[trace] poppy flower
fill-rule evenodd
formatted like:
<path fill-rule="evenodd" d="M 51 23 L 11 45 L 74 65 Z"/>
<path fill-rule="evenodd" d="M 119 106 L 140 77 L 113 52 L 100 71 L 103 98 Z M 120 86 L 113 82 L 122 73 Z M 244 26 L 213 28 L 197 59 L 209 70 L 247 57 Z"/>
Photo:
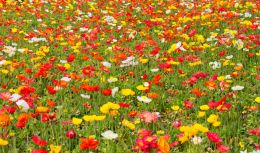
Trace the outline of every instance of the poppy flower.
<path fill-rule="evenodd" d="M 76 136 L 76 134 L 74 130 L 70 130 L 66 132 L 66 137 L 70 139 L 74 139 Z"/>
<path fill-rule="evenodd" d="M 110 89 L 104 89 L 102 92 L 103 95 L 106 96 L 110 96 L 112 94 L 112 90 Z"/>
<path fill-rule="evenodd" d="M 0 127 L 2 127 L 3 128 L 8 126 L 11 120 L 9 116 L 10 115 L 4 114 L 0 114 Z"/>
<path fill-rule="evenodd" d="M 5 146 L 9 144 L 9 142 L 8 141 L 1 138 L 0 139 L 0 146 Z"/>
<path fill-rule="evenodd" d="M 170 149 L 170 145 L 169 144 L 164 136 L 162 136 L 159 138 L 158 145 L 158 149 L 163 153 L 169 153 Z"/>
<path fill-rule="evenodd" d="M 213 142 L 218 144 L 222 142 L 222 140 L 218 134 L 214 132 L 207 132 L 207 136 L 209 140 Z"/>
<path fill-rule="evenodd" d="M 48 86 L 47 89 L 49 94 L 56 94 L 56 91 L 54 87 L 52 86 Z"/>
<path fill-rule="evenodd" d="M 188 109 L 192 108 L 193 107 L 193 103 L 189 101 L 184 101 L 184 103 L 183 103 L 185 108 Z"/>
<path fill-rule="evenodd" d="M 229 147 L 225 146 L 221 144 L 219 145 L 217 145 L 217 150 L 220 152 L 228 152 L 229 151 Z"/>
<path fill-rule="evenodd" d="M 124 108 L 128 108 L 132 105 L 126 103 L 120 102 L 118 103 L 121 109 L 123 107 Z"/>
<path fill-rule="evenodd" d="M 0 94 L 0 98 L 4 100 L 9 100 L 10 97 L 11 99 L 11 94 L 8 92 L 3 92 L 1 93 Z"/>
<path fill-rule="evenodd" d="M 249 133 L 253 135 L 256 135 L 260 137 L 260 128 L 258 129 L 254 129 L 248 130 Z"/>
<path fill-rule="evenodd" d="M 48 151 L 44 149 L 33 149 L 31 153 L 48 153 Z"/>
<path fill-rule="evenodd" d="M 32 138 L 32 140 L 36 145 L 41 146 L 45 146 L 49 143 L 47 141 L 43 140 L 38 136 L 37 135 L 33 135 Z"/>
<path fill-rule="evenodd" d="M 75 55 L 74 54 L 70 54 L 67 59 L 67 62 L 73 62 L 75 58 Z"/>
<path fill-rule="evenodd" d="M 129 113 L 128 111 L 128 116 L 133 117 L 137 116 L 138 114 L 138 112 L 136 111 L 130 111 Z"/>
<path fill-rule="evenodd" d="M 80 141 L 81 142 L 80 145 L 81 150 L 85 150 L 90 149 L 88 150 L 93 150 L 97 149 L 99 143 L 97 139 L 93 138 L 81 138 Z"/>

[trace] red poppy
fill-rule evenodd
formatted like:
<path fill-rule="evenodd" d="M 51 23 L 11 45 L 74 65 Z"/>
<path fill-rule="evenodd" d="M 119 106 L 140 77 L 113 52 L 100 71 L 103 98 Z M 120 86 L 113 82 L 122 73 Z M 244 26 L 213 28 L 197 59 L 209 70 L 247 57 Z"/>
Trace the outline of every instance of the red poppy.
<path fill-rule="evenodd" d="M 179 143 L 178 141 L 173 141 L 175 142 L 170 143 L 170 147 L 172 148 L 176 147 Z"/>
<path fill-rule="evenodd" d="M 18 121 L 16 124 L 16 127 L 19 128 L 23 128 L 27 125 L 25 124 L 27 123 L 23 122 Z"/>
<path fill-rule="evenodd" d="M 229 151 L 229 147 L 225 146 L 221 144 L 217 146 L 217 150 L 220 152 L 228 152 Z"/>
<path fill-rule="evenodd" d="M 226 96 L 225 96 L 217 102 L 212 102 L 214 101 L 209 102 L 208 105 L 211 109 L 216 108 L 226 102 Z M 228 106 L 230 105 L 225 105 L 230 108 L 231 106 L 232 105 Z"/>
<path fill-rule="evenodd" d="M 157 75 L 153 78 L 153 82 L 157 85 L 161 83 L 160 82 L 161 77 L 159 73 L 158 75 Z"/>
<path fill-rule="evenodd" d="M 103 95 L 106 96 L 110 96 L 112 94 L 112 90 L 110 89 L 104 89 L 102 92 Z"/>
<path fill-rule="evenodd" d="M 99 86 L 91 86 L 86 84 L 82 84 L 81 87 L 82 89 L 89 92 L 98 91 L 99 91 L 100 87 L 99 89 Z"/>
<path fill-rule="evenodd" d="M 75 59 L 75 55 L 74 54 L 70 54 L 67 59 L 67 62 L 73 62 Z"/>
<path fill-rule="evenodd" d="M 120 102 L 118 103 L 120 107 L 122 107 L 127 108 L 131 106 L 131 105 L 126 103 Z"/>
<path fill-rule="evenodd" d="M 92 66 L 88 66 L 82 69 L 82 73 L 87 76 L 94 76 L 94 74 L 95 68 Z"/>
<path fill-rule="evenodd" d="M 188 101 L 184 101 L 184 107 L 187 109 L 189 109 L 193 107 L 193 103 Z"/>
<path fill-rule="evenodd" d="M 74 130 L 70 130 L 66 132 L 66 137 L 70 139 L 72 139 L 76 137 L 76 134 Z"/>
<path fill-rule="evenodd" d="M 95 150 L 98 146 L 99 143 L 98 140 L 97 140 L 93 138 L 81 138 L 80 141 L 81 141 L 80 146 L 81 149 L 84 150 L 88 149 L 91 150 Z"/>
<path fill-rule="evenodd" d="M 47 89 L 49 94 L 56 94 L 56 91 L 53 86 L 48 86 Z"/>
<path fill-rule="evenodd" d="M 214 132 L 207 132 L 207 136 L 209 140 L 213 142 L 218 144 L 222 142 L 222 140 L 218 134 Z"/>
<path fill-rule="evenodd" d="M 49 117 L 46 113 L 42 113 L 41 116 L 41 121 L 44 122 L 45 122 L 49 121 Z"/>
<path fill-rule="evenodd" d="M 48 153 L 48 151 L 44 149 L 34 149 L 33 148 L 32 153 Z"/>
<path fill-rule="evenodd" d="M 16 110 L 16 108 L 11 106 L 5 106 L 3 107 L 6 111 L 7 112 L 11 114 L 13 114 Z"/>
<path fill-rule="evenodd" d="M 47 102 L 48 106 L 52 107 L 56 106 L 56 103 L 50 99 L 49 98 Z"/>
<path fill-rule="evenodd" d="M 191 37 L 195 35 L 196 33 L 196 29 L 192 29 L 189 33 L 188 36 Z"/>
<path fill-rule="evenodd" d="M 177 120 L 173 122 L 172 125 L 173 127 L 178 128 L 182 125 L 182 122 L 179 120 Z"/>
<path fill-rule="evenodd" d="M 138 114 L 138 112 L 136 111 L 132 111 L 128 113 L 128 116 L 133 117 L 137 116 Z"/>
<path fill-rule="evenodd" d="M 225 55 L 226 53 L 226 51 L 222 50 L 224 51 L 221 51 L 218 55 L 221 57 Z"/>
<path fill-rule="evenodd" d="M 32 140 L 36 145 L 41 146 L 45 146 L 49 143 L 47 141 L 40 139 L 40 137 L 36 135 L 33 135 L 32 138 Z"/>
<path fill-rule="evenodd" d="M 260 128 L 258 129 L 252 129 L 248 131 L 250 134 L 259 136 L 260 138 Z"/>

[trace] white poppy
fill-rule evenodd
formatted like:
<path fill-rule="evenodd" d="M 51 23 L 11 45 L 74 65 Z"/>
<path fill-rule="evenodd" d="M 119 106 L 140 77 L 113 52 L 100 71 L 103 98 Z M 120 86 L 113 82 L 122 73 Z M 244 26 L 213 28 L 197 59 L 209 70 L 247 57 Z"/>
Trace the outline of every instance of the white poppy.
<path fill-rule="evenodd" d="M 144 82 L 143 84 L 146 88 L 147 87 L 150 85 L 148 82 Z"/>
<path fill-rule="evenodd" d="M 112 89 L 112 97 L 114 97 L 115 93 L 118 92 L 119 89 L 120 88 L 116 87 Z"/>
<path fill-rule="evenodd" d="M 139 64 L 138 61 L 135 61 L 135 57 L 133 56 L 129 56 L 131 57 L 127 57 L 127 59 L 121 62 L 123 63 L 119 66 L 121 67 L 132 66 L 134 66 Z"/>
<path fill-rule="evenodd" d="M 61 77 L 61 80 L 67 82 L 71 81 L 71 78 L 67 77 L 63 77 L 62 79 Z"/>
<path fill-rule="evenodd" d="M 67 63 L 67 60 L 60 60 L 60 63 Z"/>
<path fill-rule="evenodd" d="M 192 141 L 192 143 L 196 145 L 201 143 L 202 142 L 202 138 L 200 137 L 194 136 L 191 141 Z"/>
<path fill-rule="evenodd" d="M 233 58 L 233 55 L 228 55 L 230 56 L 226 56 L 226 60 L 227 58 L 228 60 Z"/>
<path fill-rule="evenodd" d="M 233 86 L 231 89 L 234 91 L 237 91 L 245 89 L 244 88 L 244 86 L 235 85 L 237 86 Z"/>
<path fill-rule="evenodd" d="M 106 61 L 102 62 L 103 66 L 108 67 L 110 68 L 112 65 L 112 64 Z"/>
<path fill-rule="evenodd" d="M 100 135 L 102 135 L 104 139 L 108 140 L 112 140 L 118 138 L 118 134 L 113 132 L 114 131 L 108 130 L 104 132 Z"/>
<path fill-rule="evenodd" d="M 15 56 L 16 47 L 8 46 L 4 46 L 3 50 L 2 51 L 8 54 L 9 57 L 13 56 L 14 54 Z"/>
<path fill-rule="evenodd" d="M 16 103 L 18 107 L 19 107 L 21 111 L 26 112 L 28 111 L 29 107 L 28 103 L 24 100 L 18 100 Z"/>
<path fill-rule="evenodd" d="M 157 68 L 153 69 L 151 69 L 151 72 L 158 72 L 160 70 Z"/>
<path fill-rule="evenodd" d="M 22 96 L 18 94 L 12 94 L 9 100 L 13 102 L 14 102 L 21 98 Z"/>
<path fill-rule="evenodd" d="M 137 98 L 140 102 L 149 103 L 153 100 L 145 96 L 137 96 Z"/>
<path fill-rule="evenodd" d="M 226 74 L 225 79 L 232 79 L 231 76 L 232 75 L 227 75 Z"/>
<path fill-rule="evenodd" d="M 211 62 L 208 64 L 212 67 L 211 68 L 215 70 L 216 69 L 221 68 L 221 63 L 216 61 L 212 62 Z"/>
<path fill-rule="evenodd" d="M 118 81 L 118 79 L 114 77 L 111 77 L 106 80 L 110 83 L 112 83 Z"/>
<path fill-rule="evenodd" d="M 90 99 L 90 95 L 80 94 L 81 97 L 86 99 Z"/>
<path fill-rule="evenodd" d="M 248 12 L 247 12 L 243 15 L 247 18 L 250 18 L 252 15 Z"/>

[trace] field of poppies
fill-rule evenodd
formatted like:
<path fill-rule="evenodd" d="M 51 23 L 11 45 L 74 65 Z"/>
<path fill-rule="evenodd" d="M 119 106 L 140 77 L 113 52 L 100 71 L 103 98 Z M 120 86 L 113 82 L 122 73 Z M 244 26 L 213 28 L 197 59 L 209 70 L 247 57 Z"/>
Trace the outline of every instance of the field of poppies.
<path fill-rule="evenodd" d="M 260 3 L 256 0 L 248 1 L 242 4 L 234 0 L 202 0 L 195 3 L 185 1 L 180 3 L 169 0 L 28 0 L 21 1 L 6 0 L 0 0 L 0 153 L 78 153 L 82 152 L 95 153 L 212 153 L 226 152 L 235 153 L 260 153 L 260 52 L 259 17 Z"/>

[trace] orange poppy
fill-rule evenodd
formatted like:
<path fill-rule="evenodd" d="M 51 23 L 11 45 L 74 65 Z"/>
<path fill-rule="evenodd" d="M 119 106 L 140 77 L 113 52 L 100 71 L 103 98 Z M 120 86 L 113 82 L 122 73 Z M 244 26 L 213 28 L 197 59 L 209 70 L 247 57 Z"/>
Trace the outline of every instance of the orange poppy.
<path fill-rule="evenodd" d="M 3 128 L 8 126 L 11 120 L 9 116 L 9 115 L 4 114 L 0 114 L 0 127 L 2 127 Z"/>

